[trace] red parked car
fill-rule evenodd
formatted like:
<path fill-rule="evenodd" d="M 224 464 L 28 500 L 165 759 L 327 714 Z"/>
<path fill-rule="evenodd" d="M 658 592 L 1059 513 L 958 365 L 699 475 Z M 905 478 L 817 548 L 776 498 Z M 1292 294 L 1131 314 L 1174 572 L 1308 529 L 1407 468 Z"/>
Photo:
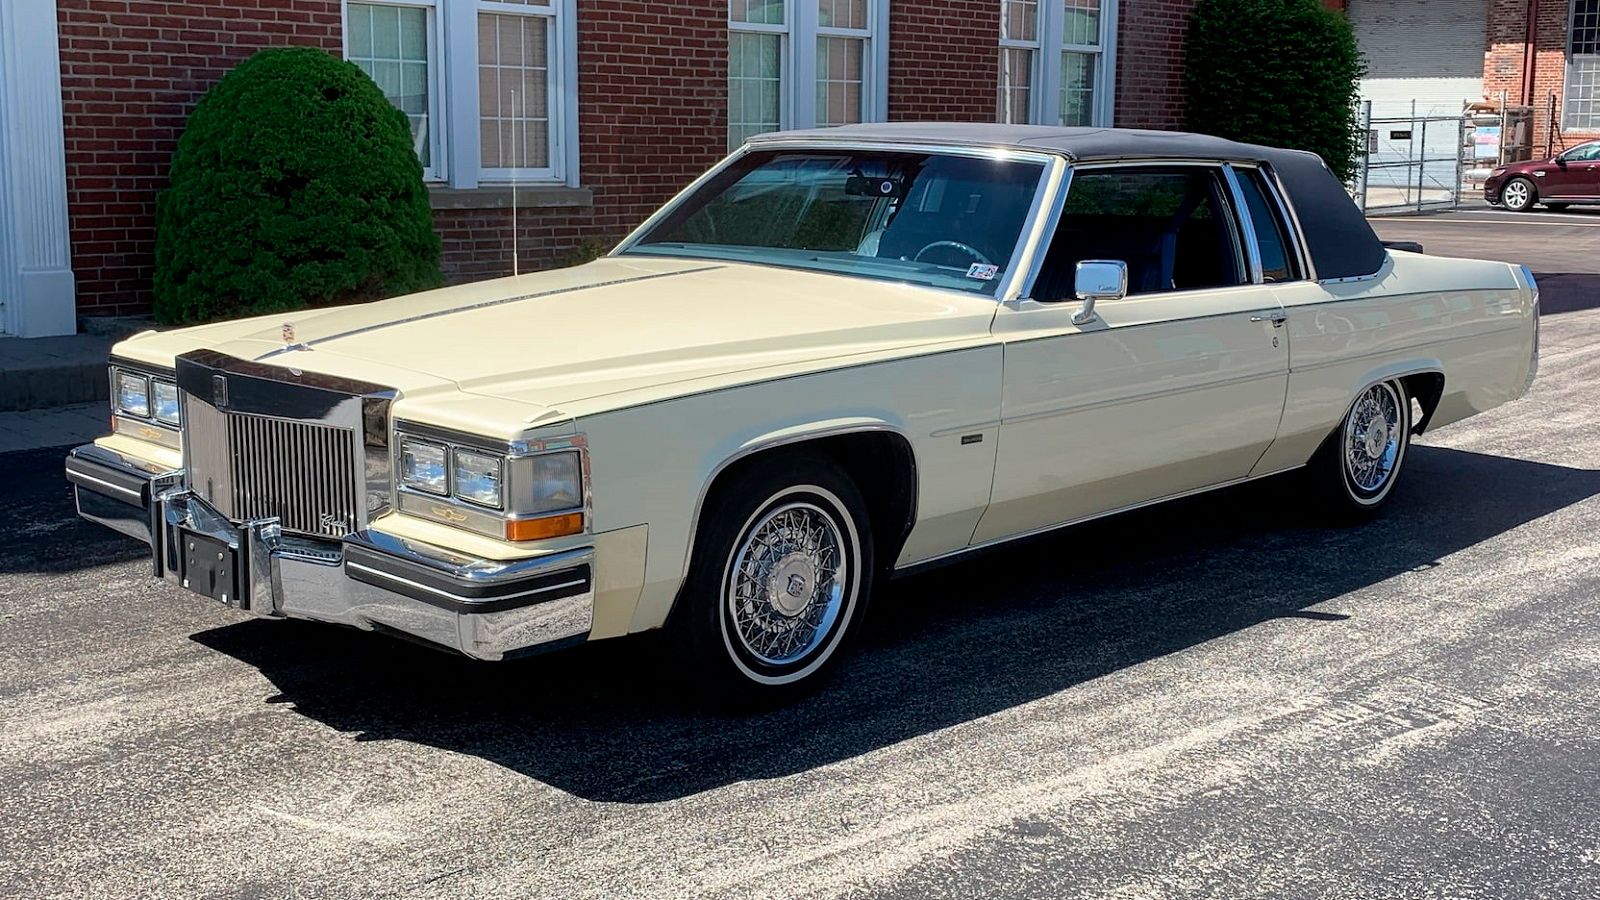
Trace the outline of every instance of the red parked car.
<path fill-rule="evenodd" d="M 1549 160 L 1523 162 L 1495 168 L 1484 184 L 1485 199 L 1492 205 L 1499 205 L 1516 212 L 1528 211 L 1538 202 L 1552 210 L 1560 210 L 1576 203 L 1600 203 L 1600 140 L 1571 147 Z"/>

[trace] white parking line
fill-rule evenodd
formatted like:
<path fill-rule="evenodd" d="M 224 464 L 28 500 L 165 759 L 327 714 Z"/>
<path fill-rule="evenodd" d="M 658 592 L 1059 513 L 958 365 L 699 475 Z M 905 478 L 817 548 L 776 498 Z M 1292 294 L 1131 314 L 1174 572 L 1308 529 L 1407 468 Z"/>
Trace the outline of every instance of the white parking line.
<path fill-rule="evenodd" d="M 1587 222 L 1583 221 L 1557 221 L 1517 219 L 1509 218 L 1479 219 L 1442 218 L 1412 219 L 1411 224 L 1422 226 L 1434 224 L 1513 224 L 1558 227 L 1600 228 L 1600 221 Z M 1397 217 L 1379 217 L 1368 219 L 1373 222 L 1384 222 L 1395 221 Z"/>

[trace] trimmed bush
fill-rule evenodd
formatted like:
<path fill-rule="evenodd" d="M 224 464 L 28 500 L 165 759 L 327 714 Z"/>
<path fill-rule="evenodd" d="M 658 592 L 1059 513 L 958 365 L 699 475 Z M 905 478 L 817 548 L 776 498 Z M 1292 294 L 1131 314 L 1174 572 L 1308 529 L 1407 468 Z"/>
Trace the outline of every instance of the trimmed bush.
<path fill-rule="evenodd" d="M 159 322 L 177 324 L 383 298 L 440 285 L 440 242 L 433 230 L 429 202 L 406 116 L 393 106 L 361 68 L 309 47 L 262 50 L 233 69 L 204 96 L 190 117 L 175 154 L 168 188 L 158 197 L 154 311 Z"/>
<path fill-rule="evenodd" d="M 1365 144 L 1357 130 L 1355 109 L 1364 68 L 1350 23 L 1343 14 L 1326 9 L 1320 0 L 1200 0 L 1192 11 L 1186 49 L 1187 129 L 1245 142 L 1316 152 L 1342 181 L 1352 178 Z"/>

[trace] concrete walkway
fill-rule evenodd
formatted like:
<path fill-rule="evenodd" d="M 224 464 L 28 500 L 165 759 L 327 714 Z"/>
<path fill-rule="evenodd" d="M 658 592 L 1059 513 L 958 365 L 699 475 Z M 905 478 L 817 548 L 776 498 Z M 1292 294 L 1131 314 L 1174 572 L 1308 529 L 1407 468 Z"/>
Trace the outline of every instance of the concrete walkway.
<path fill-rule="evenodd" d="M 111 336 L 85 333 L 75 335 L 25 339 L 0 336 L 0 412 L 41 409 L 107 399 L 109 391 L 106 364 L 110 348 L 116 340 Z"/>

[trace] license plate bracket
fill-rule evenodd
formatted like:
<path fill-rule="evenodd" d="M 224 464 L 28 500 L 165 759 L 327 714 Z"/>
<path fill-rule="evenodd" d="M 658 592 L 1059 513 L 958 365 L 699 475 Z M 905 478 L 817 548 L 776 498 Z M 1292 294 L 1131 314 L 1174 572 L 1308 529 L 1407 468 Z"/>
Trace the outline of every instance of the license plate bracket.
<path fill-rule="evenodd" d="M 226 542 L 185 529 L 180 529 L 181 584 L 187 589 L 232 607 L 241 607 L 239 556 L 237 547 Z"/>

